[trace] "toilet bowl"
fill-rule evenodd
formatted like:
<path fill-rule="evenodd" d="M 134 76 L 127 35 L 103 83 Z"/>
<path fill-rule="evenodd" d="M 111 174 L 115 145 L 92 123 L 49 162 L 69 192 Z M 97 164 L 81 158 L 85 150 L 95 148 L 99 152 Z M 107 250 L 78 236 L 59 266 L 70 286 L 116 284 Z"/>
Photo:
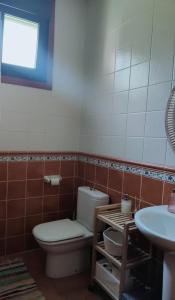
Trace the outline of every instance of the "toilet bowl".
<path fill-rule="evenodd" d="M 78 191 L 77 212 L 77 219 L 73 221 L 69 219 L 65 219 L 41 224 L 34 227 L 33 234 L 36 240 L 42 249 L 46 251 L 47 255 L 46 260 L 46 275 L 51 278 L 60 278 L 70 276 L 84 271 L 88 269 L 90 265 L 90 258 L 93 234 L 94 226 L 95 206 L 108 204 L 109 199 L 108 195 L 96 190 L 92 190 L 88 187 L 79 187 Z"/>
<path fill-rule="evenodd" d="M 46 260 L 46 275 L 51 278 L 61 278 L 73 275 L 87 270 L 90 264 L 90 249 L 92 242 L 93 233 L 80 224 L 76 221 L 72 221 L 69 219 L 64 219 L 62 220 L 56 221 L 42 224 L 35 227 L 33 231 L 35 238 L 42 249 L 46 251 L 47 255 Z M 55 237 L 53 232 L 57 230 Z M 58 235 L 62 232 L 62 236 Z"/>

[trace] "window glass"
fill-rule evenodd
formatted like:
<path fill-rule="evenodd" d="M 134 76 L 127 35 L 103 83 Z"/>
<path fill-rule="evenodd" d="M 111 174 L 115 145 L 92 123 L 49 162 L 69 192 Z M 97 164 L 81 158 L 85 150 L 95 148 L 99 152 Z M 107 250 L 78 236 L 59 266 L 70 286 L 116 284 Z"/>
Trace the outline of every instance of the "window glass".
<path fill-rule="evenodd" d="M 34 69 L 36 68 L 37 58 L 38 47 L 39 25 L 38 23 L 27 20 L 6 14 L 5 13 L 4 20 L 3 36 L 2 59 L 3 63 L 17 66 L 29 68 Z"/>

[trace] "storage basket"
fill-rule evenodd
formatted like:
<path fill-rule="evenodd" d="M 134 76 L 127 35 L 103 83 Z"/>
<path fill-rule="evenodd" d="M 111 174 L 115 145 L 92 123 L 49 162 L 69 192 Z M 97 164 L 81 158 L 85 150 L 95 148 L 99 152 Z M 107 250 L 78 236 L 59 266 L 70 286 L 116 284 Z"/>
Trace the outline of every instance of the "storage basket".
<path fill-rule="evenodd" d="M 108 290 L 115 298 L 119 296 L 119 287 L 120 281 L 112 274 L 112 270 L 108 262 L 104 259 L 101 260 L 96 262 L 96 274 L 95 276 L 98 282 Z"/>
<path fill-rule="evenodd" d="M 122 250 L 123 234 L 118 231 L 117 231 L 111 227 L 110 227 L 103 232 L 104 244 L 106 251 L 110 254 L 114 256 L 122 256 Z"/>

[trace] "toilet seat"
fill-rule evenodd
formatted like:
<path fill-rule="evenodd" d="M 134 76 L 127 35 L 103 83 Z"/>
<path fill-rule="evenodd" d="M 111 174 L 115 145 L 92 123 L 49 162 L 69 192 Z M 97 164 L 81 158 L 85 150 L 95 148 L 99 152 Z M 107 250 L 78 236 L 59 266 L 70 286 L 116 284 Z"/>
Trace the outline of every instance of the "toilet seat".
<path fill-rule="evenodd" d="M 59 242 L 78 238 L 83 237 L 85 233 L 82 227 L 78 222 L 72 221 L 69 219 L 62 219 L 64 220 L 60 220 L 41 224 L 36 226 L 33 230 L 33 235 L 34 233 L 35 238 L 43 242 L 50 243 Z"/>

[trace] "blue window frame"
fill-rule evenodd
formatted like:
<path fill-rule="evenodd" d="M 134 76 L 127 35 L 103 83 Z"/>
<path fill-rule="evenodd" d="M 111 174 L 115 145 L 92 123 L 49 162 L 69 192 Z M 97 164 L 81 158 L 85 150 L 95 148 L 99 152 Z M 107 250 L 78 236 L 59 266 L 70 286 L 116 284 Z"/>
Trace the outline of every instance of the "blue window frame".
<path fill-rule="evenodd" d="M 36 62 L 35 66 L 31 67 L 18 65 L 5 62 L 1 61 L 1 81 L 4 83 L 9 83 L 22 85 L 41 88 L 48 89 L 52 89 L 52 70 L 53 48 L 54 22 L 54 12 L 55 4 L 54 0 L 5 0 L 0 2 L 0 10 L 2 14 L 2 31 L 4 34 L 4 20 L 6 20 L 10 17 L 20 21 L 25 22 L 29 24 L 35 24 L 38 26 L 37 47 L 36 58 Z M 23 42 L 21 39 L 21 46 Z M 14 48 L 15 46 L 15 40 L 14 42 Z M 25 31 L 25 25 L 24 28 Z"/>

